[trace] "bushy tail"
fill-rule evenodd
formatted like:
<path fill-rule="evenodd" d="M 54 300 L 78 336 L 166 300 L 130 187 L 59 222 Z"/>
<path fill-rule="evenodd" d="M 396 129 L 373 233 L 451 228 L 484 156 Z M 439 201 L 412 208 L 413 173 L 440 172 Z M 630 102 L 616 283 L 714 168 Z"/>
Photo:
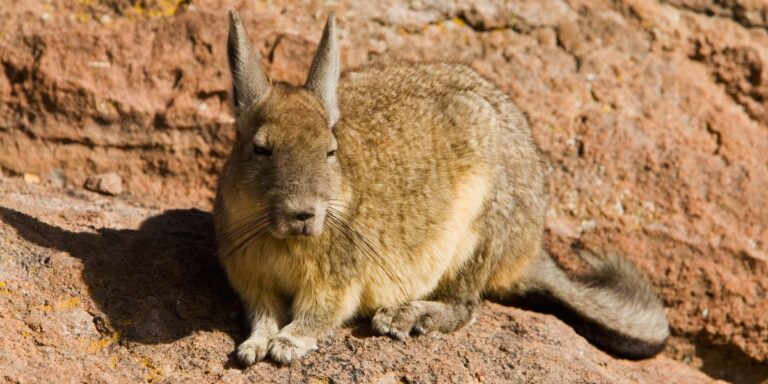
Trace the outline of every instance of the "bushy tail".
<path fill-rule="evenodd" d="M 524 278 L 523 304 L 535 310 L 554 314 L 573 327 L 580 334 L 601 349 L 620 357 L 635 359 L 651 357 L 663 349 L 670 333 L 662 304 L 646 279 L 628 260 L 615 256 L 605 258 L 585 257 L 592 270 L 588 275 L 578 281 L 568 277 L 564 271 L 555 264 L 550 255 L 545 253 L 535 263 Z"/>

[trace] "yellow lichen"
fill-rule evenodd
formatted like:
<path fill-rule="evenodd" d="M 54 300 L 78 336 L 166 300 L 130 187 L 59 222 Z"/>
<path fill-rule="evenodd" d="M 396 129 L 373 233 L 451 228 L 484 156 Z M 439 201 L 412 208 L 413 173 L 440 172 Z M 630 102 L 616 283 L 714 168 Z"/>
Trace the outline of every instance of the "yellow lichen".
<path fill-rule="evenodd" d="M 655 25 L 650 21 L 645 21 L 642 23 L 642 27 L 646 30 L 649 31 L 655 28 Z"/>
<path fill-rule="evenodd" d="M 75 12 L 73 15 L 77 21 L 84 24 L 87 23 L 91 21 L 91 16 L 89 13 L 83 12 Z"/>
<path fill-rule="evenodd" d="M 80 304 L 81 300 L 79 297 L 72 297 L 72 298 L 60 301 L 54 306 L 59 310 L 72 309 L 76 307 Z"/>
<path fill-rule="evenodd" d="M 161 381 L 162 377 L 162 372 L 151 359 L 145 356 L 139 356 L 139 362 L 149 371 L 145 377 L 145 381 L 152 383 L 153 382 L 157 382 Z"/>
<path fill-rule="evenodd" d="M 115 342 L 119 340 L 119 332 L 113 332 L 112 334 L 108 335 L 90 343 L 87 349 L 91 353 L 100 351 L 106 348 Z"/>
<path fill-rule="evenodd" d="M 44 312 L 52 312 L 56 310 L 65 310 L 72 309 L 76 307 L 81 303 L 81 299 L 78 297 L 73 297 L 68 299 L 58 301 L 53 304 L 45 304 L 37 305 L 36 308 Z"/>
<path fill-rule="evenodd" d="M 156 1 L 136 2 L 123 11 L 129 17 L 152 18 L 166 17 L 175 15 L 181 5 L 183 4 L 184 0 L 154 0 Z"/>
<path fill-rule="evenodd" d="M 52 305 L 46 304 L 41 304 L 43 305 L 38 305 L 37 308 L 44 312 L 51 312 L 55 309 L 54 308 Z"/>

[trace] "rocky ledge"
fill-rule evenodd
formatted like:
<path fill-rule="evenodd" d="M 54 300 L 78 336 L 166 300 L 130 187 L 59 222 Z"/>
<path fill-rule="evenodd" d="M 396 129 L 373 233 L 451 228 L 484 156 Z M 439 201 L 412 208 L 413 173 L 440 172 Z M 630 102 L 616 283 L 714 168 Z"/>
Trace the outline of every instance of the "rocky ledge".
<path fill-rule="evenodd" d="M 408 372 L 441 375 L 483 372 L 486 382 L 505 372 L 527 378 L 597 373 L 585 380 L 662 380 L 651 375 L 688 372 L 665 357 L 641 363 L 616 362 L 584 345 L 552 318 L 488 304 L 477 324 L 459 335 L 415 340 L 402 345 L 349 330 L 336 334 L 320 353 L 287 370 L 264 365 L 244 372 L 229 369 L 222 359 L 240 337 L 239 311 L 210 256 L 207 216 L 216 176 L 235 134 L 227 102 L 230 84 L 225 54 L 226 8 L 238 7 L 271 78 L 302 83 L 327 11 L 336 9 L 344 68 L 394 60 L 449 60 L 466 62 L 497 83 L 529 115 L 534 137 L 548 163 L 549 201 L 546 248 L 566 266 L 578 268 L 571 247 L 623 254 L 648 274 L 668 309 L 673 336 L 663 355 L 718 378 L 741 383 L 768 382 L 768 59 L 768 3 L 755 0 L 411 0 L 407 1 L 53 0 L 29 0 L 0 5 L 0 173 L 6 176 L 1 206 L 5 208 L 0 296 L 3 301 L 0 372 L 10 378 L 70 377 L 82 365 L 92 381 L 103 375 L 119 381 L 154 380 L 192 372 L 243 377 L 263 374 L 277 380 L 325 372 L 343 382 L 355 365 L 340 358 L 358 353 L 374 366 L 362 370 L 399 379 Z M 492 328 L 514 342 L 479 341 L 487 321 L 508 316 L 526 332 Z M 454 347 L 505 345 L 512 353 L 445 352 Z M 452 364 L 417 360 L 427 350 Z M 559 347 L 555 344 L 584 347 L 585 356 Z M 498 357 L 504 364 L 477 365 Z"/>
<path fill-rule="evenodd" d="M 211 382 L 397 383 L 639 383 L 704 383 L 712 381 L 704 373 L 664 356 L 638 362 L 616 359 L 595 348 L 566 325 L 554 317 L 488 302 L 483 304 L 474 323 L 452 335 L 429 334 L 402 342 L 373 335 L 366 321 L 355 322 L 329 336 L 315 352 L 286 368 L 263 362 L 244 370 L 239 367 L 231 354 L 235 344 L 245 338 L 247 330 L 238 303 L 214 257 L 211 214 L 194 208 L 185 209 L 146 205 L 127 199 L 106 198 L 90 192 L 56 190 L 0 177 L 0 377 L 10 382 L 29 383 Z"/>

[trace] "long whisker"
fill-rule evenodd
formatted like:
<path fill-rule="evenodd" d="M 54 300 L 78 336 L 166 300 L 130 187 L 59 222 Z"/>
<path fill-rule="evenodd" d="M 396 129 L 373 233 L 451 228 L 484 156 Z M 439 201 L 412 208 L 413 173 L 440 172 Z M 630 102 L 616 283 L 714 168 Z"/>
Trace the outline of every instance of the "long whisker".
<path fill-rule="evenodd" d="M 261 218 L 242 226 L 236 231 L 221 237 L 219 241 L 222 250 L 229 249 L 231 248 L 233 244 L 240 244 L 244 239 L 248 239 L 255 233 L 268 225 L 269 218 Z"/>
<path fill-rule="evenodd" d="M 250 244 L 255 240 L 265 234 L 269 233 L 271 229 L 271 224 L 270 226 L 271 219 L 267 218 L 264 222 L 264 224 L 254 226 L 253 230 L 249 233 L 233 248 L 227 251 L 224 255 L 225 259 L 237 252 L 244 247 Z"/>
<path fill-rule="evenodd" d="M 242 207 L 232 208 L 228 208 L 220 207 L 216 209 L 214 213 L 217 215 L 226 214 L 239 214 L 257 212 L 261 213 L 268 204 L 266 203 L 255 203 L 257 204 L 252 204 Z"/>
<path fill-rule="evenodd" d="M 247 216 L 238 220 L 231 224 L 231 229 L 228 231 L 223 233 L 218 236 L 218 239 L 225 242 L 232 240 L 232 239 L 240 236 L 244 231 L 248 231 L 252 227 L 258 222 L 264 219 L 266 216 L 263 211 L 258 213 L 260 214 Z"/>
<path fill-rule="evenodd" d="M 268 217 L 267 215 L 255 215 L 245 220 L 243 220 L 239 223 L 234 224 L 232 230 L 223 234 L 217 238 L 225 243 L 226 243 L 237 239 L 250 232 L 256 228 L 262 225 L 267 221 Z"/>
<path fill-rule="evenodd" d="M 352 248 L 357 249 L 364 258 L 374 265 L 374 271 L 380 271 L 391 281 L 396 285 L 403 297 L 409 297 L 408 291 L 404 287 L 401 279 L 384 257 L 380 247 L 370 239 L 375 238 L 368 229 L 361 225 L 352 225 L 353 221 L 349 215 L 343 211 L 346 207 L 344 201 L 335 199 L 329 201 L 327 220 L 329 227 L 334 228 L 345 237 Z M 226 214 L 238 213 L 244 216 L 231 224 L 231 229 L 217 237 L 219 254 L 225 259 L 239 251 L 260 237 L 270 232 L 274 218 L 272 214 L 263 208 L 266 204 L 259 204 L 237 209 L 219 210 Z"/>
<path fill-rule="evenodd" d="M 267 210 L 261 209 L 255 205 L 252 209 L 242 209 L 238 211 L 252 211 L 256 214 L 247 215 L 231 224 L 232 229 L 217 236 L 218 250 L 220 255 L 225 259 L 238 251 L 259 237 L 269 232 L 271 229 L 273 217 Z"/>
<path fill-rule="evenodd" d="M 368 239 L 372 237 L 370 231 L 363 227 L 359 229 L 352 226 L 352 221 L 350 217 L 336 208 L 337 204 L 329 204 L 328 217 L 328 222 L 338 229 L 348 240 L 352 246 L 359 250 L 366 259 L 375 264 L 378 270 L 382 271 L 397 287 L 405 298 L 410 296 L 408 292 L 403 285 L 401 278 L 395 272 L 382 254 L 381 250 Z"/>

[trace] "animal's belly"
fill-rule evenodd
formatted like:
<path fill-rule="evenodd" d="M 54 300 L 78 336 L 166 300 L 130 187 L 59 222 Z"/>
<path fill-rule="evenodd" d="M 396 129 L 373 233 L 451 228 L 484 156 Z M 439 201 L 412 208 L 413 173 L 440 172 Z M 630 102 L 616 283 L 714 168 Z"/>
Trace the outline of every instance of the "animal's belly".
<path fill-rule="evenodd" d="M 437 228 L 417 249 L 400 249 L 384 256 L 388 267 L 379 266 L 373 263 L 367 267 L 360 307 L 360 313 L 369 314 L 381 307 L 397 305 L 412 300 L 426 297 L 435 290 L 442 281 L 448 281 L 454 277 L 464 264 L 474 257 L 481 238 L 476 221 L 481 214 L 491 186 L 489 178 L 482 172 L 474 172 L 467 176 L 456 186 L 454 196 L 448 209 L 449 215 Z"/>

